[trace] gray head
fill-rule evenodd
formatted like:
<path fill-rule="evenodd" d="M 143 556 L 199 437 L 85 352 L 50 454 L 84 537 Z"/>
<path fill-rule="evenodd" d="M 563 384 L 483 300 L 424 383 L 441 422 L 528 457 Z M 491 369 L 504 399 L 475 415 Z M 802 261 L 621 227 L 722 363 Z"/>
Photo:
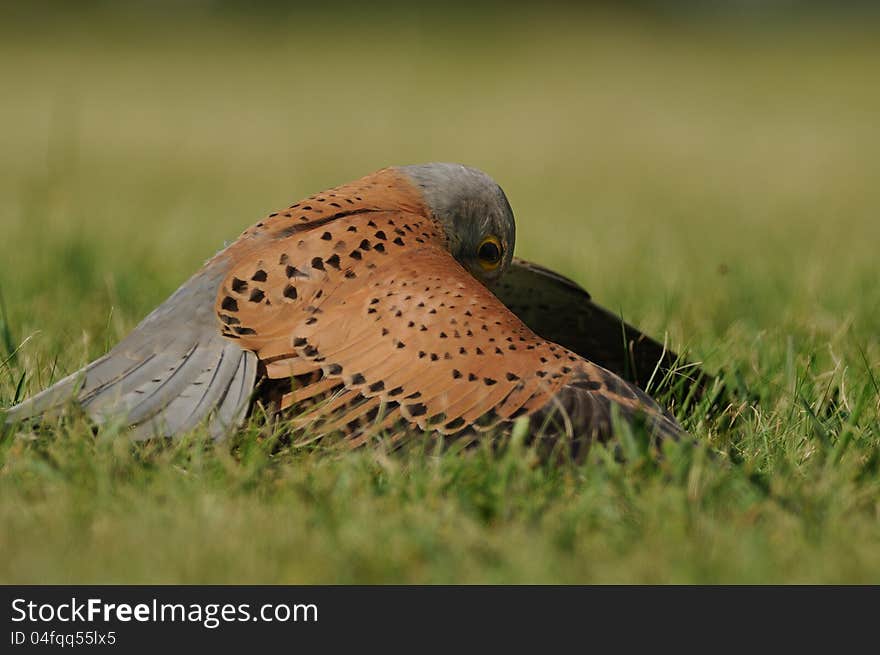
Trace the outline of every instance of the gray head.
<path fill-rule="evenodd" d="M 515 242 L 515 224 L 512 210 L 502 189 L 492 178 L 482 171 L 459 164 L 445 163 L 430 163 L 419 165 L 403 166 L 398 169 L 405 174 L 419 187 L 435 218 L 441 222 L 448 238 L 450 250 L 455 258 L 478 279 L 488 286 L 497 281 L 509 265 L 512 258 Z"/>

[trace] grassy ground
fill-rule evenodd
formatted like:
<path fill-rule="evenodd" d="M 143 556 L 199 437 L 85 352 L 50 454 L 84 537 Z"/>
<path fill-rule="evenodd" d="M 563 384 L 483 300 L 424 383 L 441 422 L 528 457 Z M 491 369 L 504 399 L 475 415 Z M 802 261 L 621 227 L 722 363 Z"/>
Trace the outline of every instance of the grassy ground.
<path fill-rule="evenodd" d="M 541 467 L 523 448 L 439 455 L 427 447 L 389 456 L 379 448 L 342 455 L 329 447 L 275 452 L 246 429 L 233 443 L 207 447 L 198 434 L 170 448 L 136 448 L 109 432 L 94 439 L 78 420 L 48 434 L 0 436 L 0 581 L 145 583 L 474 582 L 880 582 L 880 292 L 877 263 L 880 223 L 879 41 L 868 22 L 776 20 L 771 24 L 692 22 L 554 11 L 457 19 L 410 10 L 335 20 L 313 15 L 214 18 L 173 13 L 69 16 L 0 22 L 0 235 L 0 408 L 100 355 L 224 243 L 270 209 L 389 164 L 453 159 L 486 169 L 505 186 L 518 217 L 518 252 L 581 281 L 602 302 L 716 370 L 723 368 L 746 383 L 757 401 L 728 408 L 729 428 L 698 416 L 679 419 L 719 457 L 672 448 L 660 463 L 638 456 L 617 464 L 600 448 L 584 466 Z"/>

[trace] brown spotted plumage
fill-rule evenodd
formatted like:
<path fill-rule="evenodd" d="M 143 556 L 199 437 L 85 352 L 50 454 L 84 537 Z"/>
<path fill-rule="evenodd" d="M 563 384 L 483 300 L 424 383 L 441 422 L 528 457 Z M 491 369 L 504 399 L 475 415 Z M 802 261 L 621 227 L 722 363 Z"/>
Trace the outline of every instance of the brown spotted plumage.
<path fill-rule="evenodd" d="M 449 435 L 474 435 L 504 427 L 522 415 L 531 418 L 534 429 L 567 434 L 576 444 L 610 436 L 616 413 L 624 420 L 642 417 L 656 436 L 680 435 L 678 424 L 638 388 L 570 350 L 537 335 L 490 291 L 503 287 L 503 274 L 511 266 L 514 236 L 513 216 L 500 188 L 483 173 L 459 165 L 437 164 L 385 169 L 353 183 L 325 191 L 266 217 L 213 259 L 156 312 L 164 321 L 148 319 L 104 358 L 11 411 L 8 421 L 43 414 L 73 395 L 100 422 L 108 420 L 114 406 L 128 414 L 136 436 L 173 435 L 206 420 L 217 435 L 240 422 L 247 409 L 247 391 L 256 388 L 264 401 L 289 414 L 291 428 L 316 436 L 340 432 L 357 444 L 382 430 L 401 435 L 411 428 Z"/>

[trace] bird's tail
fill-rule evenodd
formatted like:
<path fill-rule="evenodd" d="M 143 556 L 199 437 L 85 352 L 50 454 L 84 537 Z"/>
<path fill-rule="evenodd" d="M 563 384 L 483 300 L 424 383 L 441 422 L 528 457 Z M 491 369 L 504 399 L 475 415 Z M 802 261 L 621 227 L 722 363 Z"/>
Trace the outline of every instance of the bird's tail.
<path fill-rule="evenodd" d="M 131 437 L 138 440 L 159 436 L 174 436 L 207 420 L 212 436 L 218 438 L 240 423 L 246 414 L 256 377 L 257 359 L 254 353 L 242 349 L 233 341 L 221 336 L 214 309 L 217 288 L 226 272 L 225 260 L 218 255 L 140 323 L 130 334 L 107 354 L 38 394 L 6 411 L 5 423 L 14 423 L 56 415 L 67 403 L 75 400 L 98 425 L 108 421 L 124 421 L 131 426 Z"/>

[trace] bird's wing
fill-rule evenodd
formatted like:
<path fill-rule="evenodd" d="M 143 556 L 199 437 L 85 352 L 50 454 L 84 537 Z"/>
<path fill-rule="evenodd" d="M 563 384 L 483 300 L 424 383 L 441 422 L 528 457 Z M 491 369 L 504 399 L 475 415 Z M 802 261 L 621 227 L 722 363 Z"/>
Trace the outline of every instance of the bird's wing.
<path fill-rule="evenodd" d="M 340 216 L 372 211 L 391 200 L 404 209 L 425 212 L 416 190 L 400 192 L 399 174 L 389 168 L 353 182 L 312 196 L 268 216 L 245 231 L 231 246 L 216 256 L 141 323 L 109 353 L 32 398 L 6 411 L 5 423 L 13 423 L 54 413 L 70 402 L 78 402 L 95 422 L 126 421 L 132 428 L 131 436 L 137 440 L 157 435 L 173 436 L 189 429 L 206 419 L 215 438 L 241 423 L 248 410 L 257 374 L 257 355 L 224 336 L 214 307 L 220 282 L 227 277 L 230 261 L 248 260 L 250 253 L 271 241 L 288 239 L 302 231 L 315 230 L 334 221 Z"/>
<path fill-rule="evenodd" d="M 653 376 L 655 383 L 665 379 L 668 386 L 673 388 L 680 385 L 687 391 L 694 389 L 698 396 L 711 378 L 696 365 L 688 362 L 662 344 L 627 323 L 619 316 L 595 303 L 587 291 L 573 281 L 546 268 L 516 257 L 495 290 L 500 300 L 536 333 L 565 347 L 643 388 Z"/>
<path fill-rule="evenodd" d="M 218 438 L 240 423 L 247 411 L 256 376 L 257 357 L 221 335 L 214 307 L 216 291 L 227 270 L 225 256 L 217 256 L 139 324 L 130 334 L 106 355 L 7 412 L 6 423 L 16 422 L 52 414 L 74 400 L 99 424 L 110 420 L 127 422 L 135 439 L 174 435 L 192 428 L 207 419 L 212 434 Z"/>
<path fill-rule="evenodd" d="M 355 435 L 401 423 L 450 434 L 482 429 L 524 415 L 545 417 L 557 410 L 574 420 L 569 431 L 590 439 L 609 435 L 615 406 L 623 417 L 644 414 L 659 433 L 676 435 L 680 429 L 642 392 L 610 372 L 549 341 L 537 336 L 490 292 L 456 262 L 446 248 L 441 228 L 422 214 L 399 211 L 371 211 L 339 217 L 331 222 L 263 242 L 242 253 L 221 285 L 216 307 L 227 338 L 258 355 L 269 379 L 292 379 L 292 388 L 280 405 L 298 405 L 301 413 L 293 423 L 318 434 L 339 431 Z"/>

